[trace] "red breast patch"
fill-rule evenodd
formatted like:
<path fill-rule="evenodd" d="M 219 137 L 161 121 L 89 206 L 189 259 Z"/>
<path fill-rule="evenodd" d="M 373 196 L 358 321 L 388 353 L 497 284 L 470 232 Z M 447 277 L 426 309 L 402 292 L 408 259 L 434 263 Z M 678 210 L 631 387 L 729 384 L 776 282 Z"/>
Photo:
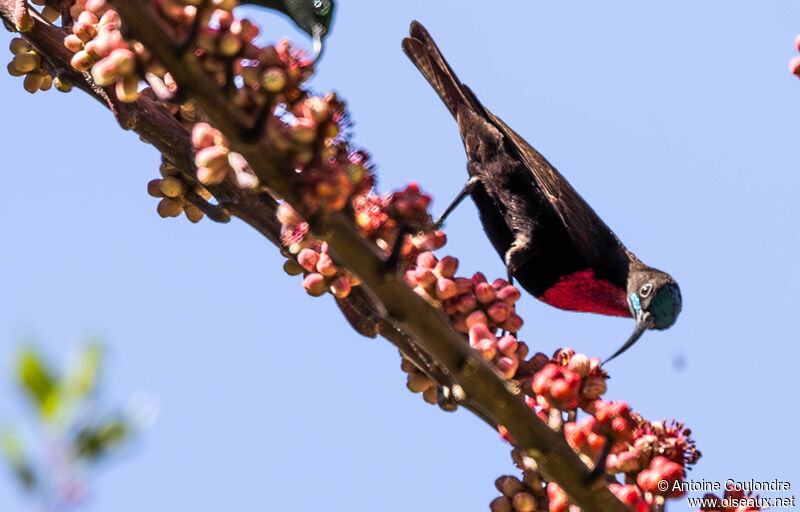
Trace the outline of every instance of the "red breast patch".
<path fill-rule="evenodd" d="M 573 311 L 588 312 L 607 315 L 631 317 L 626 300 L 626 291 L 607 281 L 597 278 L 592 269 L 585 269 L 563 277 L 543 294 L 539 299 L 548 304 L 561 309 Z"/>

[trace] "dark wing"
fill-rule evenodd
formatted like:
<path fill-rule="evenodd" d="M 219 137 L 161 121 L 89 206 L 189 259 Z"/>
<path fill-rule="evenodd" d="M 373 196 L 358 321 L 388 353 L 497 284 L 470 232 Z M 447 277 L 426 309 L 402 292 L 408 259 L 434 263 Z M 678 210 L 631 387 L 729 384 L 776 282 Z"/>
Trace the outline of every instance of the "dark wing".
<path fill-rule="evenodd" d="M 532 173 L 537 184 L 580 251 L 589 262 L 594 262 L 609 256 L 606 252 L 610 247 L 621 245 L 609 228 L 554 167 L 537 151 L 500 119 L 483 106 L 469 88 L 461 83 L 427 31 L 420 23 L 415 21 L 411 23 L 410 36 L 402 41 L 404 51 L 438 93 L 452 114 L 456 116 L 460 105 L 465 105 L 474 111 L 483 115 L 504 135 L 519 158 Z"/>

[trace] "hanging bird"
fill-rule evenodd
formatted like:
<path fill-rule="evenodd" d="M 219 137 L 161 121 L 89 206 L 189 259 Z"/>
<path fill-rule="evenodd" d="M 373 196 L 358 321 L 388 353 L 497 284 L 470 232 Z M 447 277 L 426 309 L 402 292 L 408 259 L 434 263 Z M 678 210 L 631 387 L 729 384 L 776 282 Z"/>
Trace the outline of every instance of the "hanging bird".
<path fill-rule="evenodd" d="M 323 51 L 323 41 L 331 26 L 334 8 L 334 0 L 244 0 L 241 4 L 252 4 L 274 9 L 286 15 L 302 30 L 313 38 L 313 59 L 318 61 Z"/>
<path fill-rule="evenodd" d="M 681 297 L 678 285 L 668 274 L 645 265 L 619 241 L 615 235 L 558 171 L 539 153 L 501 120 L 482 105 L 470 89 L 459 81 L 425 28 L 416 21 L 411 23 L 410 36 L 402 41 L 403 50 L 437 92 L 458 123 L 468 158 L 469 183 L 445 213 L 445 217 L 467 193 L 477 206 L 482 224 L 492 244 L 504 260 L 510 274 L 531 294 L 542 301 L 561 309 L 635 318 L 635 330 L 627 341 L 607 362 L 625 351 L 649 328 L 665 329 L 674 324 L 681 309 Z"/>

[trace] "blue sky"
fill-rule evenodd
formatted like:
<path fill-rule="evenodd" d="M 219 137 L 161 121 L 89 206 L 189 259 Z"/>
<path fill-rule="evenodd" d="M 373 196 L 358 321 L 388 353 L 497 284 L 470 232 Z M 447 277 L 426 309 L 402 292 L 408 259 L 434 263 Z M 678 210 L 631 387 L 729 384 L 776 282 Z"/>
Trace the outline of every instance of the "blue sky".
<path fill-rule="evenodd" d="M 795 322 L 800 304 L 798 134 L 800 82 L 786 70 L 800 26 L 800 4 L 791 0 L 767 2 L 471 2 L 410 0 L 405 2 L 341 1 L 323 62 L 311 85 L 319 91 L 334 89 L 350 104 L 356 142 L 373 153 L 384 192 L 414 179 L 435 197 L 434 210 L 440 212 L 465 181 L 465 157 L 456 126 L 438 98 L 399 49 L 411 19 L 423 21 L 458 74 L 488 107 L 547 156 L 640 259 L 677 277 L 685 300 L 682 316 L 670 331 L 648 333 L 632 350 L 610 364 L 609 399 L 625 399 L 649 419 L 678 418 L 691 427 L 703 456 L 690 477 L 722 482 L 728 478 L 789 481 L 798 496 L 796 379 L 800 350 Z M 465 411 L 445 414 L 406 391 L 396 352 L 387 342 L 362 338 L 349 329 L 330 299 L 306 297 L 299 280 L 282 274 L 279 251 L 242 223 L 192 225 L 184 219 L 160 220 L 144 185 L 158 174 L 157 152 L 116 127 L 111 115 L 79 92 L 26 94 L 19 78 L 0 77 L 4 116 L 0 125 L 6 193 L 0 207 L 0 423 L 14 422 L 27 414 L 11 388 L 10 364 L 18 340 L 33 336 L 56 359 L 71 352 L 85 336 L 101 336 L 109 346 L 105 396 L 113 404 L 140 390 L 157 398 L 163 411 L 157 423 L 123 459 L 98 471 L 85 511 L 192 510 L 487 510 L 496 476 L 514 472 L 506 447 L 489 428 Z M 547 354 L 564 345 L 600 358 L 610 355 L 633 329 L 629 320 L 558 311 L 525 296 L 517 306 L 526 323 L 520 338 Z M 462 274 L 504 275 L 502 264 L 484 237 L 473 206 L 467 203 L 448 219 L 445 253 L 460 257 Z M 284 19 L 251 9 L 267 36 L 303 38 Z M 12 512 L 31 509 L 9 478 L 0 478 L 0 510 Z M 689 510 L 681 500 L 669 510 Z"/>

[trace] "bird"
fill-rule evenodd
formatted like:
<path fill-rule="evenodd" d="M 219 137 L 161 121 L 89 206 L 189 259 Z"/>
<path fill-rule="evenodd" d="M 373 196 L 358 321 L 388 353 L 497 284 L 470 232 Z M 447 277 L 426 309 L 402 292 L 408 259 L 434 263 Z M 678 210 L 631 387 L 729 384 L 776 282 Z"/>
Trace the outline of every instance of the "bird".
<path fill-rule="evenodd" d="M 286 15 L 303 31 L 313 38 L 313 61 L 319 60 L 324 49 L 323 42 L 330 29 L 332 23 L 334 10 L 334 0 L 245 0 L 240 4 L 252 4 L 276 10 Z"/>
<path fill-rule="evenodd" d="M 542 155 L 482 104 L 471 90 L 460 81 L 423 25 L 414 20 L 410 28 L 410 35 L 402 40 L 402 49 L 438 94 L 457 122 L 468 159 L 467 168 L 470 178 L 461 193 L 445 212 L 440 222 L 466 195 L 470 195 L 478 210 L 480 219 L 487 236 L 513 276 L 526 291 L 541 301 L 560 309 L 634 318 L 634 333 L 604 364 L 619 356 L 634 344 L 647 329 L 667 329 L 675 323 L 683 305 L 679 285 L 669 274 L 645 265 L 629 250 L 559 172 Z"/>

